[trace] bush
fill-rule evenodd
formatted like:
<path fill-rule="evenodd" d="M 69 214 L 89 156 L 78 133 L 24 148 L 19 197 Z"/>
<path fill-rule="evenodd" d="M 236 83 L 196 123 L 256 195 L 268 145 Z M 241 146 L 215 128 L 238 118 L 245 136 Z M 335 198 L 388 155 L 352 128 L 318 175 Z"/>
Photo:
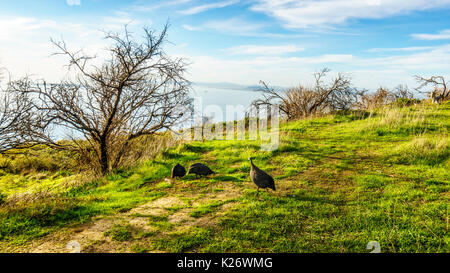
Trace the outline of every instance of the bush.
<path fill-rule="evenodd" d="M 362 110 L 366 111 L 369 110 L 371 111 L 375 109 L 380 108 L 388 103 L 392 101 L 392 95 L 389 90 L 380 87 L 376 92 L 372 93 L 365 93 L 368 91 L 366 90 L 361 91 L 358 95 L 358 102 L 356 103 L 356 107 L 358 110 Z"/>
<path fill-rule="evenodd" d="M 405 107 L 414 105 L 422 103 L 421 102 L 421 100 L 417 99 L 403 98 L 399 98 L 393 103 L 397 106 L 401 107 Z"/>
<path fill-rule="evenodd" d="M 252 104 L 256 109 L 267 106 L 272 106 L 277 105 L 281 113 L 285 116 L 287 120 L 292 120 L 320 115 L 341 110 L 350 110 L 354 105 L 357 94 L 356 89 L 352 87 L 351 80 L 348 76 L 341 73 L 329 83 L 324 82 L 325 77 L 330 70 L 326 68 L 314 74 L 315 80 L 315 86 L 298 85 L 300 86 L 290 88 L 284 92 L 280 92 L 270 88 L 265 82 L 261 82 L 263 86 L 261 90 L 263 93 L 263 98 L 253 101 Z"/>
<path fill-rule="evenodd" d="M 81 164 L 78 158 L 72 153 L 68 151 L 53 150 L 45 146 L 36 146 L 31 148 L 25 149 L 17 153 L 13 153 L 2 155 L 0 157 L 0 168 L 6 173 L 18 174 L 23 173 L 21 174 L 36 172 L 47 172 L 70 171 L 80 171 L 83 165 Z"/>

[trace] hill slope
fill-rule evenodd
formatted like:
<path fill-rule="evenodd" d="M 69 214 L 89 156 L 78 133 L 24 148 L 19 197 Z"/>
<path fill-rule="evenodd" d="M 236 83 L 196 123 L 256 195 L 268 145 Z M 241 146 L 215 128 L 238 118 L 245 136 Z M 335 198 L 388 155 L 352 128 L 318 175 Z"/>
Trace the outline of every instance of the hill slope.
<path fill-rule="evenodd" d="M 450 103 L 442 106 L 419 105 L 409 108 L 385 108 L 369 115 L 344 114 L 288 123 L 281 126 L 281 144 L 278 150 L 271 152 L 261 151 L 258 141 L 221 141 L 193 142 L 170 149 L 154 159 L 132 169 L 120 171 L 101 180 L 77 184 L 79 176 L 51 179 L 41 184 L 36 180 L 28 181 L 17 187 L 18 178 L 5 175 L 0 179 L 0 190 L 12 196 L 26 192 L 37 185 L 46 188 L 35 194 L 49 193 L 42 198 L 31 198 L 13 206 L 5 205 L 0 208 L 0 252 L 65 252 L 67 242 L 77 240 L 84 252 L 292 252 L 367 252 L 366 246 L 369 241 L 379 241 L 382 252 L 449 252 L 448 215 L 450 180 L 450 149 L 448 132 L 450 128 Z M 275 177 L 277 192 L 260 192 L 260 198 L 256 199 L 256 187 L 249 180 L 249 156 L 253 157 L 257 166 Z M 207 163 L 218 175 L 197 179 L 192 174 L 176 181 L 167 181 L 172 166 L 177 163 L 187 166 L 195 162 Z"/>

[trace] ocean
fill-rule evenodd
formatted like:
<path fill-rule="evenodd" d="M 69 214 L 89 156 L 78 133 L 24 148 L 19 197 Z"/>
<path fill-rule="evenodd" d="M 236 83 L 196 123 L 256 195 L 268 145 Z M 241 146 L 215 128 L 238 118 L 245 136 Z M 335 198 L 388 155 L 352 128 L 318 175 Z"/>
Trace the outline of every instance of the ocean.
<path fill-rule="evenodd" d="M 193 85 L 192 96 L 201 107 L 203 116 L 211 117 L 213 122 L 217 122 L 239 120 L 243 119 L 248 108 L 254 100 L 262 97 L 261 92 L 242 89 L 229 89 L 198 85 Z M 236 110 L 232 116 L 231 113 L 227 113 L 227 107 Z"/>

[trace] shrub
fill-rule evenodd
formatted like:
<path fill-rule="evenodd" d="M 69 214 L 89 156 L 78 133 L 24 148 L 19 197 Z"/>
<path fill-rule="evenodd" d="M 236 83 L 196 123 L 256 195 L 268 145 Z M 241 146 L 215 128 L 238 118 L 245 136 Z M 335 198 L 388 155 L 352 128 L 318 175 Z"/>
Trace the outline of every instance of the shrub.
<path fill-rule="evenodd" d="M 287 120 L 291 120 L 319 115 L 340 110 L 349 110 L 353 107 L 357 94 L 356 89 L 352 87 L 350 77 L 341 73 L 329 83 L 324 82 L 325 77 L 330 70 L 326 68 L 314 74 L 315 80 L 315 85 L 310 87 L 302 85 L 290 88 L 284 92 L 280 92 L 270 88 L 265 82 L 261 82 L 263 86 L 262 90 L 263 94 L 263 98 L 253 101 L 252 106 L 259 108 L 267 106 L 278 106 L 281 113 L 285 116 Z"/>
<path fill-rule="evenodd" d="M 356 108 L 360 110 L 373 110 L 379 108 L 393 100 L 392 99 L 392 95 L 389 90 L 380 87 L 376 92 L 372 93 L 367 93 L 366 94 L 367 90 L 364 90 L 360 92 L 358 97 L 358 101 L 356 104 Z"/>
<path fill-rule="evenodd" d="M 78 158 L 72 153 L 68 151 L 53 150 L 45 146 L 37 146 L 22 150 L 18 153 L 5 154 L 0 156 L 0 168 L 6 173 L 10 173 L 17 174 L 21 173 L 42 172 L 75 171 L 81 170 L 83 164 L 81 164 Z"/>
<path fill-rule="evenodd" d="M 414 105 L 422 103 L 421 102 L 421 100 L 417 99 L 404 98 L 400 98 L 396 100 L 394 104 L 397 106 L 401 107 L 405 107 Z"/>

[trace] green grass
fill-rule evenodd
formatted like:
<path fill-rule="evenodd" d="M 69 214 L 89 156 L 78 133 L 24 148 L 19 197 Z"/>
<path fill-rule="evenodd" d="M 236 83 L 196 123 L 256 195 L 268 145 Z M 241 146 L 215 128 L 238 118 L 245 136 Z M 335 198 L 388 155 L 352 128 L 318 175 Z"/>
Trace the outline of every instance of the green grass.
<path fill-rule="evenodd" d="M 158 250 L 162 250 L 167 251 L 172 253 L 185 252 L 191 250 L 195 247 L 197 247 L 209 241 L 214 232 L 211 228 L 192 228 L 187 231 L 171 233 L 167 238 L 156 239 L 153 243 L 154 248 Z"/>
<path fill-rule="evenodd" d="M 198 218 L 204 216 L 213 212 L 218 208 L 227 202 L 212 201 L 211 203 L 199 206 L 193 210 L 190 214 L 191 217 Z M 229 200 L 228 202 L 235 201 L 233 200 Z"/>
<path fill-rule="evenodd" d="M 131 228 L 130 226 L 125 226 L 117 225 L 107 232 L 105 232 L 105 236 L 111 236 L 112 239 L 119 242 L 122 242 L 131 240 L 133 238 Z"/>
<path fill-rule="evenodd" d="M 279 150 L 262 152 L 258 141 L 219 140 L 182 144 L 163 152 L 158 156 L 135 167 L 118 171 L 102 179 L 80 182 L 77 175 L 61 174 L 57 171 L 43 171 L 24 174 L 9 172 L 0 175 L 0 192 L 4 203 L 0 208 L 0 248 L 14 246 L 25 247 L 46 235 L 56 233 L 62 228 L 77 227 L 92 220 L 92 216 L 114 216 L 163 197 L 177 197 L 186 203 L 165 208 L 163 215 L 135 215 L 131 217 L 145 217 L 153 231 L 137 231 L 126 225 L 115 227 L 106 234 L 116 241 L 133 241 L 129 250 L 135 252 L 165 251 L 177 252 L 367 252 L 366 246 L 369 241 L 379 241 L 383 252 L 449 252 L 448 218 L 450 183 L 449 135 L 450 123 L 450 103 L 439 106 L 424 105 L 396 108 L 384 108 L 372 113 L 345 113 L 281 124 Z M 261 192 L 258 200 L 255 187 L 249 180 L 249 156 L 253 157 L 256 165 L 274 176 L 278 192 Z M 193 174 L 174 181 L 166 181 L 174 164 L 179 163 L 186 167 L 195 162 L 207 163 L 218 175 L 197 179 Z M 185 212 L 187 220 L 198 224 L 188 225 L 186 221 L 172 222 L 171 217 Z M 224 199 L 217 200 L 211 196 L 228 194 L 232 188 L 237 193 Z M 13 205 L 9 203 L 25 193 L 31 197 Z"/>

